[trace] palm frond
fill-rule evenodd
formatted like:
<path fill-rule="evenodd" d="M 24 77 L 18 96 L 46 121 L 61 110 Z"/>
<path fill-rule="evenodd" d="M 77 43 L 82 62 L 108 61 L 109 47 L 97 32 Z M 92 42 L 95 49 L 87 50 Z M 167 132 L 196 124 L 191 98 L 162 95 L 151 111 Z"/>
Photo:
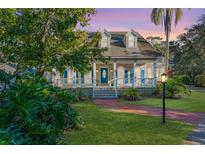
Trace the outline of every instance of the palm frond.
<path fill-rule="evenodd" d="M 183 15 L 183 10 L 179 8 L 176 8 L 175 11 L 175 27 L 181 19 Z"/>

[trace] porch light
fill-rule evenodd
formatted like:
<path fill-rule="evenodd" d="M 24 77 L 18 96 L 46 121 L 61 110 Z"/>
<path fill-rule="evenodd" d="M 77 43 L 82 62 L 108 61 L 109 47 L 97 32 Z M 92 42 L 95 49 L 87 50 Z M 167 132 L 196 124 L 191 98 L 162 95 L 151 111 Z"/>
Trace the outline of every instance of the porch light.
<path fill-rule="evenodd" d="M 167 81 L 167 75 L 168 74 L 165 73 L 161 74 L 161 81 L 162 83 L 166 83 Z"/>
<path fill-rule="evenodd" d="M 110 72 L 113 72 L 113 69 L 110 69 Z"/>
<path fill-rule="evenodd" d="M 96 73 L 98 73 L 98 69 L 96 69 Z"/>
<path fill-rule="evenodd" d="M 163 108 L 162 117 L 162 121 L 164 125 L 166 122 L 165 118 L 166 114 L 165 111 L 166 113 L 165 104 L 165 95 L 166 97 L 165 92 L 166 89 L 165 88 L 167 80 L 167 75 L 168 74 L 164 73 L 162 74 L 161 75 L 161 80 L 163 87 L 162 101 Z"/>

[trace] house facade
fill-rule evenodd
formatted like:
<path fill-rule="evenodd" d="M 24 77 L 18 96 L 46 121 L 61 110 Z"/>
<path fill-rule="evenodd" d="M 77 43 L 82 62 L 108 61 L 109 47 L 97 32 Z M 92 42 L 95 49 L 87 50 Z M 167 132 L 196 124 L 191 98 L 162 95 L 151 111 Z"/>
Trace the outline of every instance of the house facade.
<path fill-rule="evenodd" d="M 144 88 L 154 88 L 160 78 L 160 75 L 165 72 L 164 57 L 154 49 L 150 43 L 146 40 L 136 31 L 132 30 L 125 32 L 109 32 L 103 29 L 102 33 L 102 38 L 99 43 L 99 47 L 106 47 L 107 51 L 103 52 L 105 57 L 111 57 L 108 63 L 97 62 L 93 62 L 92 71 L 85 73 L 77 72 L 69 68 L 66 69 L 63 75 L 62 75 L 57 72 L 55 74 L 51 79 L 53 84 L 65 88 L 90 88 L 92 92 L 92 96 L 95 97 L 95 95 L 99 90 L 104 97 L 107 90 L 110 95 L 114 90 L 113 94 L 116 98 L 119 94 L 118 90 L 129 87 Z"/>

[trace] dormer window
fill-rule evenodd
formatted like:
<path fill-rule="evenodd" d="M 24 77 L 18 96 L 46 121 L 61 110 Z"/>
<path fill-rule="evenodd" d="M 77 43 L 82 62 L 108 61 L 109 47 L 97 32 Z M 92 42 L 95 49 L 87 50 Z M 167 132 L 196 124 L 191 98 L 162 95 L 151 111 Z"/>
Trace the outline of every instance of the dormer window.
<path fill-rule="evenodd" d="M 105 30 L 101 32 L 102 36 L 102 38 L 100 42 L 100 47 L 104 48 L 105 47 L 109 47 L 110 45 L 111 35 L 107 32 L 109 31 Z"/>
<path fill-rule="evenodd" d="M 102 47 L 107 47 L 108 45 L 108 37 L 106 35 L 102 35 L 101 46 Z"/>
<path fill-rule="evenodd" d="M 130 48 L 134 48 L 135 46 L 135 39 L 133 35 L 129 35 L 128 38 L 128 47 Z"/>
<path fill-rule="evenodd" d="M 126 43 L 126 48 L 137 48 L 137 33 L 133 30 L 132 30 L 126 34 L 124 40 L 125 45 Z"/>

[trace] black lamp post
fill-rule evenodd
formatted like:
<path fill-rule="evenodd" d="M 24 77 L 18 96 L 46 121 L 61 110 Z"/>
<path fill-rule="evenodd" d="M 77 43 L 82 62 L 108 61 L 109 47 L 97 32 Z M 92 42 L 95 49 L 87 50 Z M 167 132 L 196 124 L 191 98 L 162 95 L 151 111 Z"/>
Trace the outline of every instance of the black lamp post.
<path fill-rule="evenodd" d="M 165 94 L 166 96 L 165 91 L 165 86 L 167 79 L 167 75 L 168 74 L 165 73 L 161 74 L 161 81 L 163 85 L 163 93 L 162 97 L 163 105 L 163 120 L 162 121 L 164 125 L 166 123 L 165 116 Z"/>

